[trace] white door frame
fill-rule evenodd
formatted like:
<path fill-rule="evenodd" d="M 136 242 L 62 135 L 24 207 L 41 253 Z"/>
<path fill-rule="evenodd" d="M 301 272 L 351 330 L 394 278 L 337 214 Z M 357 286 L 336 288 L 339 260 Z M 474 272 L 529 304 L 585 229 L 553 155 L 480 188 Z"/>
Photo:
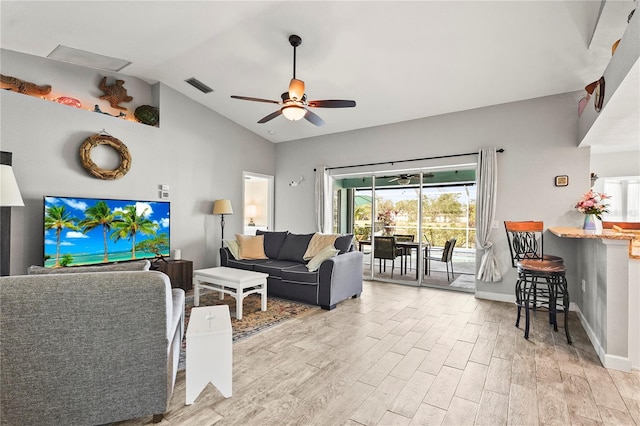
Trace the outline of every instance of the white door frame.
<path fill-rule="evenodd" d="M 257 173 L 253 172 L 243 171 L 243 192 L 242 196 L 243 204 L 242 202 L 243 211 L 242 209 L 243 219 L 245 216 L 245 212 L 247 203 L 246 194 L 246 181 L 254 178 L 267 180 L 267 192 L 266 196 L 267 202 L 267 230 L 274 230 L 274 176 Z M 243 222 L 243 227 L 246 226 Z"/>

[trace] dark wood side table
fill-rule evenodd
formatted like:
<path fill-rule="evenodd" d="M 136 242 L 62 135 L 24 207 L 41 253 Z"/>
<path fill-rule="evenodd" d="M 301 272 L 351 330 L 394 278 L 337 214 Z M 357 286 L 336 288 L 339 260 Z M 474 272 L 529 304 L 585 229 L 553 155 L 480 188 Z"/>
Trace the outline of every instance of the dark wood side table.
<path fill-rule="evenodd" d="M 189 260 L 168 260 L 164 261 L 160 260 L 151 264 L 151 270 L 157 270 L 164 273 L 169 276 L 173 288 L 181 288 L 186 291 L 192 290 L 193 266 L 193 262 Z"/>

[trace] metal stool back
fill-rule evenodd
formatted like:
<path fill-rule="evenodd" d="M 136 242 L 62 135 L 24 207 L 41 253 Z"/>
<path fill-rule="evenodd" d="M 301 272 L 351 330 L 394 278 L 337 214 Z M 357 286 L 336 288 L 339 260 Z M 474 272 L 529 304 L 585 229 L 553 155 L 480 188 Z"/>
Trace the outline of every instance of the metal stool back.
<path fill-rule="evenodd" d="M 543 234 L 544 230 L 544 223 L 541 221 L 505 221 L 504 224 L 512 260 L 512 266 L 515 267 L 518 261 L 526 259 L 542 259 L 551 261 L 564 262 L 561 257 L 544 254 Z"/>

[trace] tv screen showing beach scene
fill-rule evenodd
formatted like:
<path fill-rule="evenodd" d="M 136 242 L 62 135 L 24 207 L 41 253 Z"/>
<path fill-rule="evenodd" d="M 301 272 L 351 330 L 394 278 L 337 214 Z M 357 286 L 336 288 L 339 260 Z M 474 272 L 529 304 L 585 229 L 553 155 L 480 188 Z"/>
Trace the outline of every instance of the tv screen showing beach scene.
<path fill-rule="evenodd" d="M 44 267 L 59 267 L 100 264 L 170 256 L 170 203 L 166 201 L 147 201 L 72 197 L 44 196 Z"/>

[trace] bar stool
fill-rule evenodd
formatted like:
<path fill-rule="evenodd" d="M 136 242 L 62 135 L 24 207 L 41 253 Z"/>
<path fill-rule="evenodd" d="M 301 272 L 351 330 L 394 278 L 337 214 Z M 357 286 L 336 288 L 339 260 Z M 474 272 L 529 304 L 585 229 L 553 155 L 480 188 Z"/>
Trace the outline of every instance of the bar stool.
<path fill-rule="evenodd" d="M 546 308 L 549 312 L 549 323 L 554 326 L 554 331 L 558 332 L 557 313 L 564 313 L 564 325 L 567 342 L 572 344 L 568 323 L 569 304 L 570 300 L 566 280 L 566 268 L 563 263 L 555 261 L 534 259 L 526 259 L 517 262 L 518 274 L 518 279 L 516 283 L 516 297 L 517 313 L 516 328 L 520 325 L 521 309 L 525 307 L 525 330 L 524 335 L 525 339 L 529 339 L 530 319 L 530 309 Z M 546 288 L 546 297 L 540 297 L 539 286 Z"/>
<path fill-rule="evenodd" d="M 541 260 L 560 263 L 564 262 L 562 257 L 546 254 L 544 252 L 544 241 L 543 237 L 544 225 L 543 221 L 505 221 L 504 224 L 511 255 L 512 266 L 517 267 L 519 262 L 525 260 Z M 536 310 L 538 306 L 549 306 L 549 301 L 551 297 L 549 286 L 539 286 L 535 285 L 535 290 L 531 296 L 533 299 L 532 309 Z M 515 326 L 518 326 L 519 322 L 521 306 L 518 306 L 518 319 Z M 550 315 L 550 324 L 554 324 L 552 320 L 552 315 Z M 518 290 L 516 285 L 516 298 L 518 298 Z"/>

